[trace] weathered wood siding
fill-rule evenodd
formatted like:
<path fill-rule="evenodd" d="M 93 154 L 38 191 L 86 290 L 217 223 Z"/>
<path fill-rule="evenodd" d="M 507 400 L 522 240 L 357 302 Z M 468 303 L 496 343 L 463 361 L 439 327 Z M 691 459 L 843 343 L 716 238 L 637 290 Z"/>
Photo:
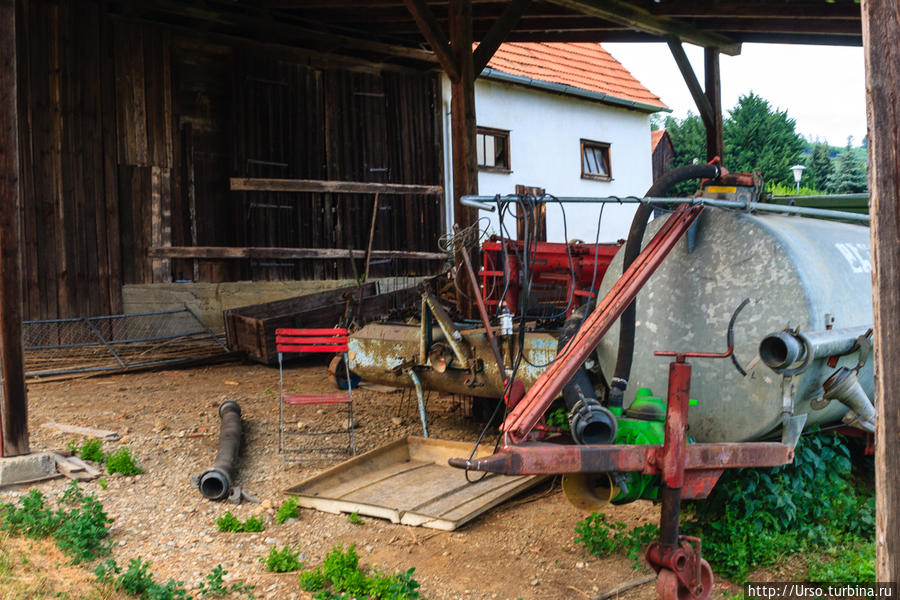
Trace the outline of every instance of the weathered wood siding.
<path fill-rule="evenodd" d="M 211 39 L 151 23 L 132 22 L 104 14 L 100 4 L 87 0 L 20 0 L 17 5 L 22 213 L 25 318 L 30 319 L 106 314 L 122 310 L 122 284 L 189 280 L 219 282 L 247 279 L 329 279 L 353 276 L 349 260 L 266 261 L 150 259 L 149 249 L 162 246 L 261 246 L 366 249 L 372 213 L 373 196 L 345 194 L 283 194 L 229 191 L 229 177 L 271 177 L 427 184 L 442 184 L 438 77 L 433 73 L 382 69 L 364 64 L 350 66 L 297 55 L 276 54 L 251 42 Z M 381 195 L 373 248 L 434 251 L 441 231 L 440 198 Z M 408 262 L 373 266 L 374 275 L 418 268 Z"/>

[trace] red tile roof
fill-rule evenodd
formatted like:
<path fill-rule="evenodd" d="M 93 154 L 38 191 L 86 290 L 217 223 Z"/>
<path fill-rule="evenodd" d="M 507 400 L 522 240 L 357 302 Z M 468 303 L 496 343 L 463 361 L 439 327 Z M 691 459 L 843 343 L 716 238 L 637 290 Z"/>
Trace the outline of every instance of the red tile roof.
<path fill-rule="evenodd" d="M 666 134 L 666 130 L 651 130 L 651 151 L 655 151 L 657 146 Z"/>
<path fill-rule="evenodd" d="M 488 63 L 488 67 L 508 74 L 530 78 L 546 82 L 567 85 L 579 89 L 608 95 L 616 99 L 636 102 L 665 109 L 666 105 L 642 84 L 598 43 L 508 43 L 502 44 Z"/>

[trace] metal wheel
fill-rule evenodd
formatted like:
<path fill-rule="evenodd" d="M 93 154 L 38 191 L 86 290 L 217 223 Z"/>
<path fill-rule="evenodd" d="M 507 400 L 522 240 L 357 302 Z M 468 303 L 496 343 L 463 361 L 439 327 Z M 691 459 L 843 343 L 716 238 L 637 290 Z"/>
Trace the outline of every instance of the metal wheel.
<path fill-rule="evenodd" d="M 700 594 L 696 597 L 685 587 L 681 583 L 673 571 L 666 569 L 661 569 L 658 573 L 656 584 L 657 599 L 662 600 L 707 600 L 712 590 L 713 580 L 713 575 L 712 570 L 707 560 L 701 559 L 700 572 L 700 581 L 701 587 Z"/>

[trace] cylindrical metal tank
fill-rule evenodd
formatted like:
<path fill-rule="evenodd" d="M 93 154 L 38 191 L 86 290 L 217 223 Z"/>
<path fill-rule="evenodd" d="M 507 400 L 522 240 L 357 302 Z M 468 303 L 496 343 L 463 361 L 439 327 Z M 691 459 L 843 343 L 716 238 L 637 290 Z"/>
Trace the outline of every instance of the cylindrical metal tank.
<path fill-rule="evenodd" d="M 748 374 L 743 377 L 728 359 L 688 359 L 694 368 L 690 396 L 700 402 L 690 408 L 690 435 L 700 442 L 734 442 L 758 439 L 778 434 L 782 420 L 783 378 L 756 357 L 761 339 L 775 331 L 796 327 L 804 332 L 872 326 L 870 241 L 868 227 L 793 216 L 757 215 L 707 207 L 697 223 L 690 252 L 687 235 L 669 255 L 638 296 L 633 364 L 625 399 L 627 407 L 640 387 L 648 387 L 658 394 L 665 394 L 670 358 L 652 356 L 655 350 L 694 351 L 724 351 L 729 318 L 745 297 L 752 302 L 740 313 L 734 328 L 735 355 Z M 847 411 L 847 407 L 834 400 L 822 410 L 811 410 L 810 401 L 822 396 L 822 383 L 841 366 L 856 367 L 857 352 L 840 358 L 834 367 L 819 358 L 785 385 L 794 387 L 794 414 L 808 413 L 807 425 L 837 422 Z M 615 368 L 619 336 L 618 322 L 597 346 L 599 366 L 609 381 Z M 600 296 L 607 292 L 622 272 L 622 252 L 618 252 L 604 278 Z M 858 373 L 863 389 L 872 398 L 873 374 L 871 361 Z M 651 221 L 643 242 L 647 243 L 664 222 L 665 217 Z"/>

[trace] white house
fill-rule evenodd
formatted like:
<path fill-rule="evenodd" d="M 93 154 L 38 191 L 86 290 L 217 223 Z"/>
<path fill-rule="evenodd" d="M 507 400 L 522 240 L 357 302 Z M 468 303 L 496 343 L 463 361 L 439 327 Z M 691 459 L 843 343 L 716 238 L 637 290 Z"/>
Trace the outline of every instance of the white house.
<path fill-rule="evenodd" d="M 640 83 L 598 43 L 508 43 L 501 46 L 476 82 L 475 92 L 478 133 L 479 195 L 512 194 L 518 185 L 541 188 L 556 196 L 641 196 L 652 184 L 650 114 L 668 109 L 659 98 Z M 596 236 L 600 205 L 565 204 L 565 230 L 562 208 L 550 204 L 546 214 L 547 241 L 560 242 L 576 238 L 592 242 Z M 634 205 L 606 205 L 599 238 L 601 242 L 625 237 L 634 211 Z M 450 132 L 450 83 L 445 77 L 443 88 L 445 131 Z M 446 183 L 452 182 L 450 148 L 445 148 Z M 488 229 L 498 233 L 497 214 L 481 211 L 490 221 Z M 515 219 L 506 222 L 507 230 L 515 237 Z M 448 230 L 454 216 L 447 214 Z"/>

